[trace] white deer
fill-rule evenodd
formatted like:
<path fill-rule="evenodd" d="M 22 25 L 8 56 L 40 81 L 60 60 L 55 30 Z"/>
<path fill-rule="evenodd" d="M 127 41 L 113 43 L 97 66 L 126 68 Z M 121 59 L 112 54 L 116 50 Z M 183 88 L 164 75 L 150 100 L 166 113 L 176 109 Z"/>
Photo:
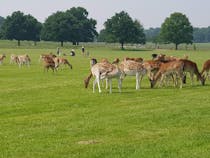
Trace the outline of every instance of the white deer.
<path fill-rule="evenodd" d="M 110 87 L 110 91 L 108 92 L 112 93 L 112 78 L 117 78 L 118 80 L 118 84 L 119 92 L 121 92 L 122 83 L 121 76 L 122 74 L 120 70 L 117 65 L 104 62 L 100 63 L 98 63 L 92 66 L 91 71 L 92 75 L 96 78 L 95 79 L 93 82 L 93 94 L 95 91 L 96 84 L 98 85 L 99 93 L 101 93 L 100 82 L 100 80 L 107 79 L 109 83 Z"/>

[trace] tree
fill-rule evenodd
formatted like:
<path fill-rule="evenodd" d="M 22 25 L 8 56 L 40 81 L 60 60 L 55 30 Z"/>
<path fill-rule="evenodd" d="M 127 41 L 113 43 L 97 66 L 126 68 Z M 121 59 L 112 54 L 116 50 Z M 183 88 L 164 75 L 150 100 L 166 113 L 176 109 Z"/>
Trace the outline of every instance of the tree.
<path fill-rule="evenodd" d="M 1 31 L 1 26 L 2 26 L 5 19 L 4 18 L 0 16 L 0 33 Z M 0 40 L 2 37 L 1 32 L 0 34 Z"/>
<path fill-rule="evenodd" d="M 64 12 L 59 11 L 49 16 L 46 20 L 43 26 L 43 31 L 42 29 L 41 37 L 43 40 L 60 41 L 62 47 L 64 41 L 69 41 L 73 43 L 73 44 L 77 44 L 80 42 L 86 42 L 93 41 L 94 38 L 97 34 L 95 24 L 96 26 L 96 20 L 92 19 L 88 19 L 88 14 L 87 10 L 81 7 L 77 7 L 77 8 L 74 7 Z"/>
<path fill-rule="evenodd" d="M 74 17 L 67 17 L 64 12 L 61 12 L 59 11 L 55 13 L 48 17 L 43 25 L 43 28 L 41 32 L 41 38 L 42 40 L 53 41 L 59 41 L 61 42 L 61 46 L 63 46 L 63 42 L 66 41 L 68 41 L 70 39 L 71 35 L 72 20 L 70 20 Z"/>
<path fill-rule="evenodd" d="M 0 16 L 0 29 L 5 19 L 4 18 Z"/>
<path fill-rule="evenodd" d="M 41 23 L 36 20 L 38 19 L 36 19 L 30 15 L 26 15 L 26 22 L 25 22 L 27 33 L 28 31 L 27 38 L 26 36 L 25 40 L 31 40 L 35 42 L 35 46 L 36 45 L 36 41 L 40 41 L 40 37 L 42 26 L 42 24 Z"/>
<path fill-rule="evenodd" d="M 103 29 L 102 29 L 99 34 L 97 38 L 97 41 L 102 42 L 107 42 L 112 43 L 116 41 L 117 41 L 117 40 L 114 35 L 107 32 L 107 30 Z"/>
<path fill-rule="evenodd" d="M 39 40 L 41 25 L 35 18 L 30 15 L 25 15 L 21 12 L 19 11 L 15 11 L 17 12 L 13 12 L 11 16 L 7 16 L 1 28 L 1 33 L 3 38 L 13 40 L 13 39 L 18 40 L 18 46 L 20 46 L 20 41 L 23 40 L 32 40 L 36 41 Z"/>
<path fill-rule="evenodd" d="M 97 24 L 96 20 L 92 19 L 93 18 L 88 19 L 88 13 L 86 9 L 81 7 L 77 7 L 77 8 L 74 7 L 66 11 L 67 14 L 71 14 L 74 18 L 73 28 L 72 28 L 73 30 L 72 35 L 73 33 L 73 37 L 71 41 L 74 44 L 78 44 L 80 42 L 90 42 L 94 40 L 95 36 L 99 35 L 98 34 L 96 30 L 96 24 Z"/>
<path fill-rule="evenodd" d="M 175 45 L 176 50 L 178 49 L 178 45 L 182 43 L 191 44 L 193 39 L 193 28 L 190 23 L 188 19 L 184 14 L 180 13 L 174 13 L 169 16 L 171 17 L 166 18 L 164 22 L 161 27 L 161 31 L 160 35 L 161 37 L 165 42 L 174 43 Z"/>
<path fill-rule="evenodd" d="M 105 42 L 115 41 L 113 42 L 118 42 L 121 44 L 121 48 L 124 49 L 124 43 L 140 43 L 144 44 L 145 42 L 145 36 L 143 26 L 137 20 L 133 21 L 131 17 L 126 12 L 122 11 L 122 12 L 116 14 L 105 22 L 104 24 L 105 28 L 103 33 L 105 33 L 105 37 L 109 37 L 104 39 L 106 40 L 107 39 L 109 40 Z"/>

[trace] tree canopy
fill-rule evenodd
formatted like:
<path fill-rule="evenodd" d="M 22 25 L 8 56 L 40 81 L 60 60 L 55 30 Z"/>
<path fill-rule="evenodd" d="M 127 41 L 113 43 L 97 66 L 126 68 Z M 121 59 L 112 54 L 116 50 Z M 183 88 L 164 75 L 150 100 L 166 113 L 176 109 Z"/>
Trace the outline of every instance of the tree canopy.
<path fill-rule="evenodd" d="M 1 26 L 2 26 L 5 19 L 4 18 L 0 16 L 0 40 L 2 38 L 1 31 Z"/>
<path fill-rule="evenodd" d="M 5 19 L 4 18 L 0 16 L 0 29 Z"/>
<path fill-rule="evenodd" d="M 114 16 L 109 19 L 104 23 L 105 29 L 100 32 L 101 34 L 99 39 L 101 40 L 105 40 L 105 42 L 119 42 L 121 45 L 122 50 L 123 48 L 124 43 L 145 43 L 145 38 L 144 29 L 142 25 L 136 20 L 133 21 L 131 17 L 126 12 L 122 11 L 123 12 L 117 13 Z"/>
<path fill-rule="evenodd" d="M 15 11 L 17 12 L 13 12 L 11 16 L 7 16 L 1 28 L 1 32 L 2 38 L 7 39 L 14 40 L 12 39 L 18 40 L 18 45 L 20 45 L 20 40 L 31 40 L 35 41 L 39 40 L 39 36 L 41 29 L 41 23 L 38 22 L 35 18 L 30 15 L 25 15 L 21 12 L 19 11 Z"/>
<path fill-rule="evenodd" d="M 193 28 L 191 25 L 191 24 L 188 19 L 184 14 L 180 13 L 174 13 L 169 16 L 171 17 L 166 18 L 164 22 L 161 27 L 161 30 L 160 35 L 163 41 L 171 43 L 174 43 L 176 47 L 176 51 L 178 49 L 178 45 L 182 43 L 184 43 L 188 44 L 192 43 L 193 39 Z"/>
<path fill-rule="evenodd" d="M 80 42 L 92 42 L 97 34 L 95 24 L 96 26 L 96 20 L 92 19 L 93 18 L 88 19 L 88 14 L 87 10 L 81 7 L 77 7 L 77 8 L 74 7 L 64 12 L 59 11 L 53 14 L 47 18 L 43 26 L 41 37 L 43 40 L 60 41 L 62 47 L 64 41 L 69 41 L 73 43 L 73 44 L 77 44 Z"/>

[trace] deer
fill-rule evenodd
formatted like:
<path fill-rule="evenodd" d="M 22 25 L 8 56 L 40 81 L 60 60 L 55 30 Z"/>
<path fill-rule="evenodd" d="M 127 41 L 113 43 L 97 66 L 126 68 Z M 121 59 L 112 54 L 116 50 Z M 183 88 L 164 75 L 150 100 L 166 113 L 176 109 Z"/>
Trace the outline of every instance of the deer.
<path fill-rule="evenodd" d="M 74 68 L 72 66 L 67 59 L 60 57 L 55 57 L 53 58 L 52 58 L 56 64 L 57 65 L 59 65 L 56 67 L 63 65 L 68 65 L 70 69 Z"/>
<path fill-rule="evenodd" d="M 19 69 L 22 65 L 28 65 L 26 66 L 30 67 L 31 60 L 29 56 L 30 55 L 25 54 L 23 55 L 19 55 L 17 56 L 18 60 L 17 60 L 19 65 Z"/>
<path fill-rule="evenodd" d="M 121 78 L 124 79 L 126 75 L 131 76 L 136 76 L 136 90 L 140 89 L 140 85 L 142 84 L 140 84 L 143 77 L 146 73 L 147 72 L 143 65 L 139 62 L 132 60 L 128 60 L 124 59 L 120 64 L 119 66 L 122 73 Z"/>
<path fill-rule="evenodd" d="M 156 83 L 160 78 L 160 84 L 162 84 L 164 78 L 168 75 L 176 75 L 180 81 L 180 90 L 182 87 L 183 73 L 184 67 L 184 63 L 185 62 L 177 60 L 179 61 L 173 61 L 165 63 L 161 63 L 161 64 L 158 71 L 155 75 L 153 79 L 150 79 L 151 87 L 152 89 L 155 85 Z M 175 85 L 176 87 L 176 84 Z"/>
<path fill-rule="evenodd" d="M 201 73 L 200 73 L 202 77 L 206 80 L 207 76 L 209 79 L 210 75 L 209 77 L 210 63 L 210 59 L 208 59 L 208 60 L 204 62 L 203 67 Z"/>
<path fill-rule="evenodd" d="M 91 69 L 92 76 L 96 77 L 95 78 L 94 82 L 93 83 L 93 94 L 95 91 L 96 84 L 98 85 L 99 93 L 101 93 L 102 92 L 100 86 L 100 80 L 107 79 L 109 83 L 110 88 L 109 92 L 112 93 L 112 80 L 113 78 L 117 78 L 118 80 L 118 84 L 119 92 L 121 92 L 122 82 L 121 77 L 120 79 L 121 75 L 121 72 L 118 66 L 117 65 L 104 62 L 105 63 L 101 62 L 103 63 L 98 63 L 94 65 Z"/>
<path fill-rule="evenodd" d="M 84 79 L 85 88 L 87 88 L 89 83 L 90 79 L 93 77 L 92 72 L 90 72 L 87 78 Z M 90 69 L 96 64 L 98 63 L 97 60 L 98 59 L 92 58 L 90 60 Z M 99 63 L 104 63 L 111 64 L 108 60 L 107 58 L 102 58 Z M 119 62 L 119 60 L 117 57 L 112 63 L 112 64 L 116 64 L 116 66 Z M 106 77 L 105 81 L 106 79 L 106 89 L 108 89 L 108 80 Z"/>
<path fill-rule="evenodd" d="M 3 62 L 4 58 L 6 58 L 6 56 L 7 55 L 4 54 L 0 55 L 0 66 Z"/>
<path fill-rule="evenodd" d="M 53 58 L 52 58 L 48 56 L 42 56 L 43 65 L 44 67 L 44 72 L 46 69 L 48 73 L 49 68 L 51 68 L 53 72 L 57 70 L 57 68 L 56 70 L 57 66 L 54 61 Z"/>
<path fill-rule="evenodd" d="M 190 60 L 185 59 L 181 59 L 178 61 L 182 61 L 184 64 L 184 68 L 183 70 L 185 73 L 189 72 L 190 74 L 191 81 L 191 85 L 193 85 L 193 80 L 194 74 L 197 76 L 197 80 L 200 80 L 202 86 L 203 85 L 205 84 L 205 80 L 203 76 L 202 78 L 201 72 L 200 74 L 197 67 L 197 64 L 194 62 Z M 183 82 L 186 83 L 186 77 L 182 78 L 184 79 Z M 185 76 L 187 75 L 185 74 L 184 74 Z"/>
<path fill-rule="evenodd" d="M 10 57 L 10 64 L 14 64 L 14 63 L 18 64 L 18 56 L 14 54 L 11 54 Z"/>

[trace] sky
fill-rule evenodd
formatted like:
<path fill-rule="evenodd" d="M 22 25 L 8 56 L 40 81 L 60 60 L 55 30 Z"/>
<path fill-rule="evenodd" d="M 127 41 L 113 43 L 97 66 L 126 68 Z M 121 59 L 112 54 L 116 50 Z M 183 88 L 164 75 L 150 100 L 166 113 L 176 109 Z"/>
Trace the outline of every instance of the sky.
<path fill-rule="evenodd" d="M 133 20 L 136 19 L 142 24 L 145 29 L 152 27 L 160 27 L 163 22 L 164 22 L 165 18 L 169 17 L 172 13 L 176 12 L 180 12 L 186 15 L 193 26 L 194 27 L 206 27 L 210 26 L 210 0 L 0 0 L 0 16 L 5 17 L 12 14 L 15 11 L 20 11 L 26 14 L 30 14 L 36 18 L 39 21 L 43 23 L 48 16 L 58 11 L 65 11 L 73 7 L 83 7 L 87 10 L 89 14 L 88 18 L 92 18 L 97 20 L 97 32 L 104 28 L 103 23 L 109 18 L 122 11 L 126 11 L 132 18 Z"/>

